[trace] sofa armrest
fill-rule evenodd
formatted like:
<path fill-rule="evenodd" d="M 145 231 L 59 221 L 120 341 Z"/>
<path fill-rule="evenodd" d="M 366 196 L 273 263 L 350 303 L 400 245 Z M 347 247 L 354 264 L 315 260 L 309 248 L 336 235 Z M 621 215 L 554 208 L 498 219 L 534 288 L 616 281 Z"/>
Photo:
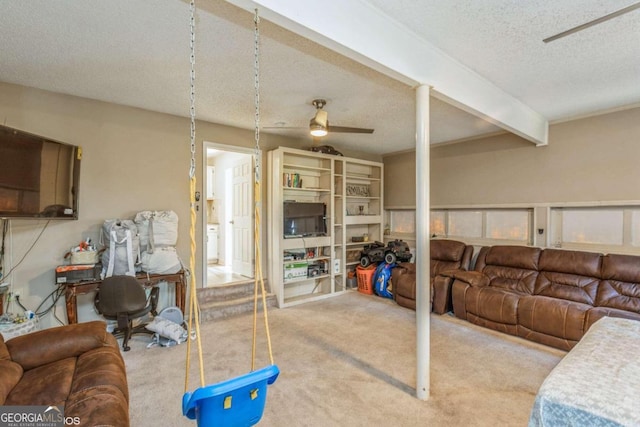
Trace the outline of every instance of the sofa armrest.
<path fill-rule="evenodd" d="M 451 310 L 451 289 L 454 278 L 443 275 L 438 275 L 433 280 L 432 293 L 432 311 L 437 314 L 444 314 Z"/>
<path fill-rule="evenodd" d="M 440 273 L 440 275 L 454 279 L 465 283 L 471 286 L 477 287 L 488 286 L 489 284 L 489 278 L 480 272 L 475 271 L 453 270 L 449 270 Z"/>
<path fill-rule="evenodd" d="M 105 321 L 93 321 L 85 323 L 73 324 L 39 331 L 13 338 L 6 343 L 11 359 L 22 366 L 25 371 L 30 369 L 70 357 L 76 357 L 90 350 L 106 346 L 114 346 L 114 340 L 111 334 L 107 334 Z"/>
<path fill-rule="evenodd" d="M 401 262 L 403 263 L 398 263 L 396 267 L 392 270 L 398 272 L 398 274 L 415 274 L 416 272 L 416 264 L 407 262 Z"/>

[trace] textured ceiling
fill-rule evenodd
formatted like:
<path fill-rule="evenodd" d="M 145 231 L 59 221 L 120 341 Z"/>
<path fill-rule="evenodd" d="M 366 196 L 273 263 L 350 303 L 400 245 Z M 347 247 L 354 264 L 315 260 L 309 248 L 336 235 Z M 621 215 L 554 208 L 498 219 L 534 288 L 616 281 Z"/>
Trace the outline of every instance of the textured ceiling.
<path fill-rule="evenodd" d="M 449 0 L 445 1 L 383 0 L 366 0 L 371 4 L 393 17 L 425 39 L 551 120 L 557 120 L 640 102 L 640 10 L 634 11 L 550 43 L 542 43 L 543 39 L 631 5 L 634 0 L 532 0 L 524 1 L 502 0 Z"/>
<path fill-rule="evenodd" d="M 545 46 L 540 39 L 627 5 L 628 1 L 509 1 L 453 0 L 443 1 L 366 0 L 426 40 L 552 120 L 640 102 L 640 10 Z M 188 115 L 189 35 L 189 4 L 179 0 L 58 0 L 0 1 L 0 81 L 183 116 Z M 266 126 L 306 127 L 314 113 L 313 98 L 326 98 L 330 122 L 334 125 L 376 128 L 373 135 L 332 134 L 322 141 L 340 148 L 381 154 L 412 148 L 415 143 L 414 89 L 264 20 L 261 25 L 261 125 Z M 253 15 L 220 0 L 199 0 L 197 15 L 196 111 L 199 119 L 246 128 L 253 127 Z M 431 113 L 431 139 L 433 143 L 452 141 L 495 132 L 500 129 L 433 98 Z M 311 142 L 304 129 L 277 131 Z"/>

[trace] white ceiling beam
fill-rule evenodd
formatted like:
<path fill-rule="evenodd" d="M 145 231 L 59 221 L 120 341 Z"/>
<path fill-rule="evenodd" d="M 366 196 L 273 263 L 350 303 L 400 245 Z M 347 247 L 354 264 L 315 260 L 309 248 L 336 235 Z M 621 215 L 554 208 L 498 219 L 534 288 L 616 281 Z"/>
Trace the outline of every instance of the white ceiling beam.
<path fill-rule="evenodd" d="M 538 145 L 546 145 L 548 140 L 548 122 L 543 116 L 464 65 L 453 59 L 405 27 L 362 0 L 347 0 L 319 2 L 314 0 L 226 0 L 230 3 L 253 12 L 257 7 L 261 17 L 326 47 L 360 62 L 369 67 L 412 86 L 426 84 L 431 86 L 433 95 L 463 110 L 522 137 Z"/>

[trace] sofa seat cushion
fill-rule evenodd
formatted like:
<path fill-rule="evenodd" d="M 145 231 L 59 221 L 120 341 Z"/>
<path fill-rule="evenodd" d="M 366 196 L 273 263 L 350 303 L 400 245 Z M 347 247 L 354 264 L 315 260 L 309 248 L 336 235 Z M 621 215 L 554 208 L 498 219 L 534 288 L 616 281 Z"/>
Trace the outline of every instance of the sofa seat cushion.
<path fill-rule="evenodd" d="M 585 330 L 584 326 L 588 311 L 593 308 L 589 305 L 566 300 L 542 296 L 528 296 L 522 298 L 518 307 L 518 312 L 519 324 L 526 329 L 547 335 L 574 341 L 578 341 L 584 334 Z"/>
<path fill-rule="evenodd" d="M 74 357 L 70 357 L 25 371 L 20 382 L 16 385 L 8 396 L 5 402 L 6 405 L 64 405 L 70 392 L 77 359 Z"/>
<path fill-rule="evenodd" d="M 512 335 L 517 335 L 517 325 L 507 324 L 496 322 L 468 313 L 467 315 L 467 319 L 469 322 L 482 327 L 492 329 L 504 333 Z"/>
<path fill-rule="evenodd" d="M 514 291 L 502 289 L 497 289 L 490 286 L 486 287 L 469 287 L 466 292 L 465 297 L 465 307 L 468 320 L 470 315 L 501 324 L 516 325 L 518 320 L 517 314 L 519 301 L 524 295 Z"/>
<path fill-rule="evenodd" d="M 460 269 L 460 262 L 451 262 L 439 260 L 431 259 L 430 266 L 430 276 L 432 279 L 441 273 L 448 271 Z"/>
<path fill-rule="evenodd" d="M 528 340 L 552 347 L 567 351 L 571 350 L 579 341 L 577 340 L 571 340 L 554 336 L 531 330 L 521 325 L 517 325 L 516 332 L 513 334 Z"/>
<path fill-rule="evenodd" d="M 397 295 L 393 294 L 395 295 L 394 297 L 397 304 L 402 307 L 408 308 L 414 310 L 416 310 L 416 302 L 415 298 L 408 298 L 401 295 Z"/>
<path fill-rule="evenodd" d="M 1 375 L 0 388 L 0 405 L 4 405 L 7 397 L 23 376 L 23 368 L 18 364 L 9 360 L 0 360 L 0 371 Z"/>

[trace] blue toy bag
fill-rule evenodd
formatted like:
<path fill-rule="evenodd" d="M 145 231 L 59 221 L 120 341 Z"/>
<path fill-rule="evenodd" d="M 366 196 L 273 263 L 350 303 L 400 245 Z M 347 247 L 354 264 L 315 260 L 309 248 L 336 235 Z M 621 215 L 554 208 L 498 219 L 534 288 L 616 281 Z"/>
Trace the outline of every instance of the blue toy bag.
<path fill-rule="evenodd" d="M 376 295 L 386 298 L 393 298 L 393 294 L 388 290 L 388 283 L 391 276 L 391 271 L 396 265 L 395 263 L 389 264 L 383 262 L 379 264 L 374 275 L 373 281 L 374 283 L 374 291 Z"/>

